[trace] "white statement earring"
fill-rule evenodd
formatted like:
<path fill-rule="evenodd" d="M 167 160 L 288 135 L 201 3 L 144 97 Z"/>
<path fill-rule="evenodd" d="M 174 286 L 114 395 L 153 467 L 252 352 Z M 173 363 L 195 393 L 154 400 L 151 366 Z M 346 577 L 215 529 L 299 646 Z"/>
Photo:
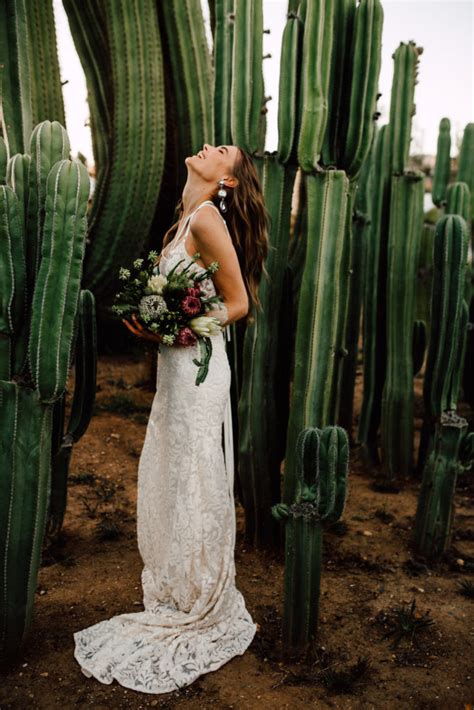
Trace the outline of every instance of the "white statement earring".
<path fill-rule="evenodd" d="M 227 207 L 225 203 L 225 197 L 227 196 L 227 192 L 224 187 L 224 181 L 222 178 L 219 182 L 219 188 L 218 195 L 221 199 L 219 206 L 221 211 L 224 213 L 227 211 Z"/>

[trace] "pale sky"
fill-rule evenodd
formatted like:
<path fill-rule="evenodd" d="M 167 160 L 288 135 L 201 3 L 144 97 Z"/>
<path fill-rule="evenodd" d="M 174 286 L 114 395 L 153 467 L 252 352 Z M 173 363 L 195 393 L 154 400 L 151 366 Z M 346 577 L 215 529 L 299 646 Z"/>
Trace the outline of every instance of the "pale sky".
<path fill-rule="evenodd" d="M 411 152 L 435 154 L 440 119 L 447 116 L 451 121 L 452 156 L 457 154 L 456 141 L 461 135 L 466 124 L 474 121 L 474 0 L 383 0 L 384 18 L 382 46 L 382 63 L 379 82 L 379 125 L 387 123 L 393 70 L 393 53 L 401 41 L 413 40 L 425 49 L 420 57 L 418 81 L 415 94 L 416 112 L 413 122 Z M 54 0 L 61 78 L 68 83 L 63 86 L 67 125 L 73 156 L 80 150 L 92 164 L 93 156 L 89 129 L 86 125 L 89 113 L 85 80 L 72 40 L 61 0 Z M 269 53 L 273 56 L 264 60 L 265 95 L 273 98 L 268 102 L 266 150 L 273 151 L 277 149 L 278 139 L 277 124 L 278 87 L 281 40 L 288 4 L 287 0 L 263 0 L 265 30 L 270 28 L 270 34 L 264 34 L 264 55 Z M 201 0 L 207 29 L 208 41 L 212 43 L 207 0 Z"/>

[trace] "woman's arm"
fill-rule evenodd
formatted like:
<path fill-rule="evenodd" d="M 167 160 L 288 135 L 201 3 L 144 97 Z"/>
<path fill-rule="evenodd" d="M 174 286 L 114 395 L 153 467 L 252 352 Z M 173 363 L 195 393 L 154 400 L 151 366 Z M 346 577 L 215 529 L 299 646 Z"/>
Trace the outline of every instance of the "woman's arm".
<path fill-rule="evenodd" d="M 249 302 L 236 251 L 231 238 L 221 218 L 212 206 L 204 206 L 193 216 L 190 228 L 191 253 L 199 252 L 202 262 L 207 266 L 214 261 L 219 262 L 219 269 L 211 276 L 216 288 L 223 299 L 227 313 L 217 306 L 205 315 L 217 317 L 221 321 L 222 325 L 226 325 L 246 316 L 249 308 Z M 221 320 L 225 315 L 225 321 Z"/>

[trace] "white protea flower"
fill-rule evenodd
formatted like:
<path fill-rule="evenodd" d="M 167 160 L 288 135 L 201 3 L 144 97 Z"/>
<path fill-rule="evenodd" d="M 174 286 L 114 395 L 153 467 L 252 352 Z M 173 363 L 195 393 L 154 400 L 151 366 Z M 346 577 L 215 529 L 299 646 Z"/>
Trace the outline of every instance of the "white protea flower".
<path fill-rule="evenodd" d="M 150 289 L 152 293 L 161 294 L 165 285 L 166 285 L 168 281 L 166 276 L 161 274 L 157 275 L 154 275 L 150 277 L 147 283 L 148 288 Z"/>
<path fill-rule="evenodd" d="M 217 319 L 213 317 L 203 316 L 199 316 L 189 321 L 189 327 L 198 335 L 205 337 L 213 336 L 221 332 L 221 327 L 220 323 Z"/>
<path fill-rule="evenodd" d="M 161 295 L 151 294 L 142 297 L 139 306 L 139 314 L 145 319 L 155 318 L 168 311 L 165 299 Z"/>

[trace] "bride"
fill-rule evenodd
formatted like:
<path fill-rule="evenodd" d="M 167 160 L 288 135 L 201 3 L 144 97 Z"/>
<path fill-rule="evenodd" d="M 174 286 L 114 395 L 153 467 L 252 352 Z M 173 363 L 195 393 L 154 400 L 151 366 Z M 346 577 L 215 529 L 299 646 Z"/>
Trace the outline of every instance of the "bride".
<path fill-rule="evenodd" d="M 179 205 L 180 218 L 165 235 L 159 261 L 159 272 L 164 275 L 179 262 L 178 271 L 190 263 L 192 254 L 200 253 L 192 269 L 202 269 L 217 260 L 220 268 L 200 284 L 208 296 L 220 293 L 224 305 L 205 314 L 219 319 L 224 330 L 212 336 L 212 354 L 206 379 L 196 387 L 196 367 L 192 360 L 199 357 L 199 344 L 187 347 L 159 345 L 157 365 L 157 385 L 138 467 L 137 540 L 143 566 L 141 575 L 144 611 L 120 614 L 73 633 L 75 645 L 74 655 L 84 674 L 108 685 L 115 679 L 123 686 L 146 693 L 166 693 L 188 685 L 202 674 L 216 670 L 235 656 L 244 654 L 258 630 L 235 583 L 235 515 L 233 491 L 233 461 L 230 398 L 231 371 L 225 345 L 228 324 L 249 316 L 249 304 L 261 309 L 257 291 L 268 249 L 268 217 L 257 172 L 249 154 L 232 144 L 216 147 L 206 144 L 198 154 L 186 158 L 188 176 Z M 155 340 L 159 337 L 143 330 L 135 319 L 135 323 L 124 322 L 135 334 Z M 225 458 L 222 443 L 222 425 L 224 424 Z"/>

